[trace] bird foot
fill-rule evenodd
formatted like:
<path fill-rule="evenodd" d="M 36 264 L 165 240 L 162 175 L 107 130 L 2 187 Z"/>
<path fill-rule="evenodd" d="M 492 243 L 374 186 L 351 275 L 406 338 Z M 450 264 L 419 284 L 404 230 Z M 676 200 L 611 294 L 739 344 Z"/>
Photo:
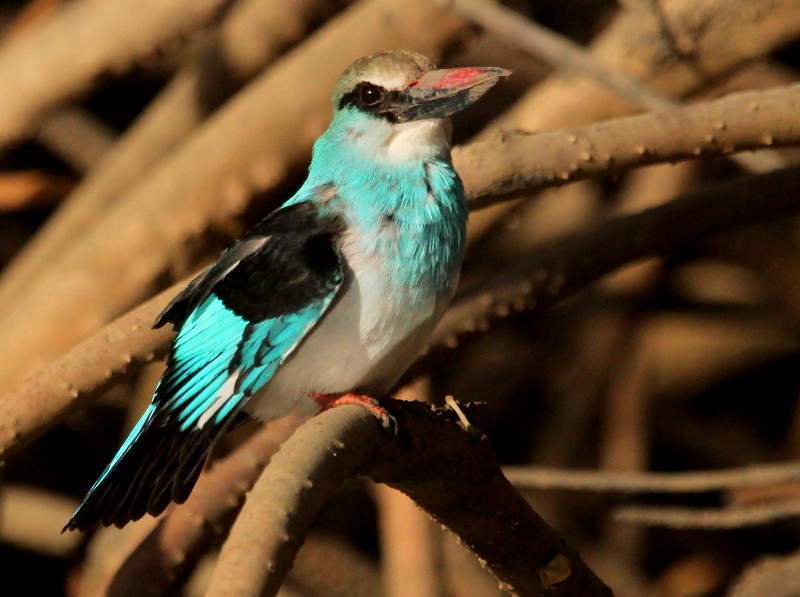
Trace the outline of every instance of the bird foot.
<path fill-rule="evenodd" d="M 317 394 L 313 396 L 314 400 L 321 406 L 320 413 L 334 407 L 349 404 L 359 405 L 367 410 L 380 421 L 383 427 L 388 429 L 391 428 L 397 433 L 397 423 L 394 417 L 388 413 L 388 411 L 379 404 L 378 400 L 368 395 L 349 393 L 343 394 Z"/>

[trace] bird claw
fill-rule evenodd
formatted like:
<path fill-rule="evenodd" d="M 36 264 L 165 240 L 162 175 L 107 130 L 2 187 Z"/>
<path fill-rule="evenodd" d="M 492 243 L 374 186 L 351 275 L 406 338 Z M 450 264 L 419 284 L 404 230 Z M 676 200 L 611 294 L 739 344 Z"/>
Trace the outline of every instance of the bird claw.
<path fill-rule="evenodd" d="M 395 436 L 397 436 L 399 432 L 399 426 L 397 421 L 395 417 L 390 414 L 383 407 L 377 406 L 383 412 L 380 414 L 378 414 L 373 411 L 371 411 L 381 423 L 383 428 L 391 430 L 392 434 Z"/>
<path fill-rule="evenodd" d="M 344 394 L 320 394 L 313 397 L 321 406 L 319 413 L 334 407 L 346 404 L 353 404 L 361 406 L 371 413 L 375 418 L 379 420 L 383 428 L 392 430 L 393 435 L 397 435 L 399 428 L 397 421 L 385 408 L 381 406 L 378 400 L 368 395 L 349 393 Z"/>

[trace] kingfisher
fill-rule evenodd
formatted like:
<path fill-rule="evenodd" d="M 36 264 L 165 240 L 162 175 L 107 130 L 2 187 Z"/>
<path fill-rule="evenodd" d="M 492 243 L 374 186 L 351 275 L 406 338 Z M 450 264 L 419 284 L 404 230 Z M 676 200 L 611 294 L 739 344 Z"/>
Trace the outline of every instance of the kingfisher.
<path fill-rule="evenodd" d="M 493 66 L 438 69 L 427 57 L 409 51 L 380 52 L 357 60 L 345 70 L 332 93 L 333 117 L 329 127 L 314 144 L 307 178 L 294 195 L 239 238 L 167 305 L 153 325 L 158 328 L 170 322 L 177 332 L 150 404 L 63 530 L 88 530 L 99 524 L 120 527 L 147 514 L 158 516 L 173 502 L 182 503 L 188 498 L 215 442 L 240 419 L 250 417 L 264 422 L 293 412 L 306 417 L 340 404 L 362 403 L 388 427 L 389 417 L 374 398 L 386 394 L 420 353 L 454 294 L 464 253 L 468 211 L 463 185 L 450 160 L 450 116 L 469 106 L 510 72 Z"/>

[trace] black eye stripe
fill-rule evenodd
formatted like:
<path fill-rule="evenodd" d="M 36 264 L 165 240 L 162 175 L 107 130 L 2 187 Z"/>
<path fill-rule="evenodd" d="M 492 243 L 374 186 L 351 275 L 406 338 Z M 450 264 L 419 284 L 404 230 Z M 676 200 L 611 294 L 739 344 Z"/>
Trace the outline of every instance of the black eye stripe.
<path fill-rule="evenodd" d="M 379 115 L 386 118 L 391 121 L 396 121 L 394 114 L 387 110 L 382 110 L 387 104 L 398 92 L 389 90 L 377 85 L 364 81 L 355 86 L 352 90 L 343 95 L 338 104 L 338 110 L 348 106 L 352 106 L 363 112 Z"/>

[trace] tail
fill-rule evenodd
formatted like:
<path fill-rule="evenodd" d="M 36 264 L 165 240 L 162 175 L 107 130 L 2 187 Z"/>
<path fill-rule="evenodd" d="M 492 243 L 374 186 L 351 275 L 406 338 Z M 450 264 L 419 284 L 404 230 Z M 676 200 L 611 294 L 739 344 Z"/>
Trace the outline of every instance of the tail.
<path fill-rule="evenodd" d="M 156 406 L 151 404 L 110 463 L 92 487 L 63 530 L 89 530 L 99 523 L 105 526 L 114 525 L 119 528 L 148 514 L 156 516 L 162 513 L 171 502 L 182 503 L 187 499 L 197 480 L 212 446 L 224 429 L 214 425 L 184 429 L 175 421 L 158 415 Z"/>

